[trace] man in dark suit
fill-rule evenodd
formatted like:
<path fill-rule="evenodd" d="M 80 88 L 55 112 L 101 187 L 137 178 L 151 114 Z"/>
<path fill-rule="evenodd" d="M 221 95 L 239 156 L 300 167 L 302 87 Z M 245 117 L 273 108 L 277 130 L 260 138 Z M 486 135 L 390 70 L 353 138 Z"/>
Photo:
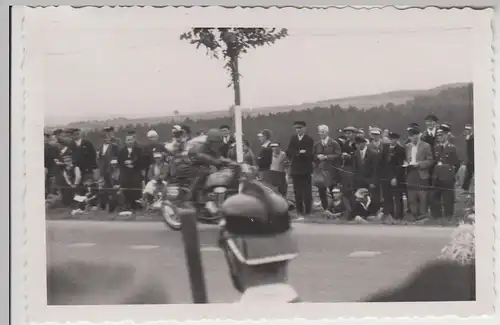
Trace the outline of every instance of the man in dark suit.
<path fill-rule="evenodd" d="M 113 184 L 111 175 L 110 162 L 113 160 L 118 158 L 120 150 L 119 146 L 115 143 L 117 142 L 113 140 L 113 136 L 111 132 L 109 132 L 110 128 L 108 127 L 103 129 L 104 133 L 103 138 L 103 143 L 98 150 L 98 163 L 100 179 L 101 184 L 102 188 L 99 192 L 100 204 L 100 209 L 105 210 L 108 203 L 109 195 L 110 191 L 113 191 Z"/>
<path fill-rule="evenodd" d="M 353 167 L 353 156 L 356 150 L 355 135 L 357 131 L 356 127 L 348 126 L 343 129 L 343 137 L 339 137 L 339 139 L 345 139 L 345 141 L 340 141 L 341 145 L 340 177 L 341 181 L 343 195 L 349 200 L 353 203 L 354 201 L 354 193 L 355 189 Z"/>
<path fill-rule="evenodd" d="M 136 139 L 136 135 L 134 131 L 129 131 L 125 140 L 125 147 L 121 149 L 118 158 L 118 162 L 120 170 L 120 184 L 125 201 L 126 208 L 132 210 L 136 210 L 140 207 L 137 201 L 141 199 L 142 193 L 143 171 L 142 160 L 143 155 L 142 150 L 138 145 Z"/>
<path fill-rule="evenodd" d="M 363 137 L 357 136 L 355 140 L 357 147 L 356 151 L 353 157 L 353 168 L 355 184 L 356 189 L 363 188 L 369 189 L 372 204 L 374 211 L 378 210 L 380 203 L 380 191 L 376 189 L 380 185 L 378 181 L 378 155 L 374 150 L 370 149 L 366 141 Z"/>
<path fill-rule="evenodd" d="M 87 180 L 92 179 L 97 180 L 98 172 L 97 160 L 97 156 L 96 151 L 92 143 L 88 140 L 83 138 L 81 130 L 77 128 L 70 130 L 72 140 L 68 147 L 73 157 L 73 160 L 76 166 L 80 168 L 82 175 L 82 183 L 85 183 Z"/>
<path fill-rule="evenodd" d="M 267 129 L 263 130 L 257 135 L 261 144 L 261 149 L 257 157 L 256 161 L 259 172 L 259 175 L 264 182 L 270 182 L 271 178 L 269 174 L 270 167 L 272 162 L 273 153 L 273 149 L 270 147 L 272 135 L 271 131 Z"/>
<path fill-rule="evenodd" d="M 465 160 L 466 170 L 465 177 L 462 185 L 462 189 L 467 192 L 470 190 L 471 183 L 474 173 L 474 136 L 473 129 L 471 124 L 466 124 L 465 128 L 466 154 L 466 162 Z"/>
<path fill-rule="evenodd" d="M 232 146 L 236 141 L 234 137 L 235 136 L 231 134 L 231 129 L 229 125 L 221 125 L 219 129 L 223 134 L 223 143 L 220 149 L 222 157 L 227 158 L 228 156 L 229 151 Z"/>
<path fill-rule="evenodd" d="M 59 150 L 57 146 L 57 140 L 55 136 L 49 133 L 45 133 L 44 154 L 45 179 L 45 198 L 54 190 L 52 187 L 54 178 L 56 175 L 57 170 L 56 161 L 59 154 Z"/>
<path fill-rule="evenodd" d="M 426 129 L 421 135 L 421 140 L 428 143 L 431 147 L 434 156 L 434 149 L 436 142 L 436 134 L 438 126 L 437 124 L 439 120 L 438 119 L 435 115 L 431 114 L 425 118 L 425 121 Z"/>
<path fill-rule="evenodd" d="M 432 184 L 433 186 L 431 194 L 431 214 L 433 218 L 438 220 L 444 217 L 450 219 L 454 216 L 455 186 L 455 175 L 459 168 L 460 164 L 457 153 L 456 146 L 448 142 L 448 135 L 452 128 L 447 124 L 442 124 L 436 133 L 438 141 L 435 147 L 435 163 L 434 171 L 432 175 Z"/>
<path fill-rule="evenodd" d="M 404 181 L 404 172 L 403 165 L 406 157 L 405 148 L 399 143 L 400 135 L 391 131 L 388 136 L 390 142 L 383 145 L 381 153 L 380 166 L 379 168 L 382 187 L 382 191 L 384 198 L 383 210 L 385 215 L 399 220 L 403 220 L 403 201 L 402 197 L 403 191 L 402 184 Z"/>
<path fill-rule="evenodd" d="M 290 175 L 291 175 L 293 184 L 296 203 L 296 207 L 298 215 L 310 215 L 312 211 L 312 181 L 311 177 L 313 166 L 313 158 L 314 140 L 306 134 L 306 123 L 303 121 L 296 121 L 294 124 L 296 135 L 292 136 L 287 149 L 286 153 L 291 163 Z"/>

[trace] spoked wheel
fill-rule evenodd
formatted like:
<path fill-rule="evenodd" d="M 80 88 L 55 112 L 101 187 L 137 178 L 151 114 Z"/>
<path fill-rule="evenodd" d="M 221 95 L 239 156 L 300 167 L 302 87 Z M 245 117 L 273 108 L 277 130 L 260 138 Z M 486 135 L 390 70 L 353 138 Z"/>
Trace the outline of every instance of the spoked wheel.
<path fill-rule="evenodd" d="M 165 202 L 161 208 L 161 213 L 163 222 L 171 229 L 177 231 L 181 229 L 181 220 L 178 212 L 176 208 L 172 204 Z"/>

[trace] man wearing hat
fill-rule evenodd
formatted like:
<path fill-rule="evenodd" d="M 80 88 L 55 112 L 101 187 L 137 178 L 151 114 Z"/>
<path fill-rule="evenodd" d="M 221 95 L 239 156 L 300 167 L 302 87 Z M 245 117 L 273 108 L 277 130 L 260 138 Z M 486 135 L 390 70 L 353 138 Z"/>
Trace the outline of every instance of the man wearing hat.
<path fill-rule="evenodd" d="M 357 132 L 356 128 L 352 126 L 348 126 L 343 129 L 343 134 L 346 139 L 341 146 L 341 158 L 340 171 L 341 185 L 344 195 L 347 199 L 352 201 L 355 188 L 354 184 L 353 161 L 353 156 L 356 151 L 356 147 L 355 136 Z"/>
<path fill-rule="evenodd" d="M 465 124 L 465 130 L 464 135 L 465 133 L 466 151 L 466 158 L 465 162 L 466 168 L 465 177 L 462 185 L 462 189 L 467 192 L 470 190 L 471 183 L 474 173 L 474 137 L 473 128 L 471 124 Z"/>
<path fill-rule="evenodd" d="M 450 219 L 454 216 L 455 184 L 455 175 L 460 166 L 460 162 L 458 158 L 456 147 L 448 141 L 448 135 L 451 130 L 450 124 L 442 124 L 438 129 L 436 133 L 437 139 L 438 141 L 435 148 L 435 167 L 432 176 L 432 184 L 433 186 L 431 194 L 431 216 L 438 221 L 444 217 Z"/>
<path fill-rule="evenodd" d="M 101 187 L 99 196 L 100 200 L 100 207 L 103 211 L 107 207 L 110 196 L 110 192 L 113 191 L 113 185 L 112 181 L 110 164 L 112 160 L 117 160 L 120 150 L 119 146 L 113 141 L 112 131 L 115 130 L 111 127 L 107 127 L 103 129 L 103 143 L 98 151 L 98 164 L 100 179 Z"/>
<path fill-rule="evenodd" d="M 431 146 L 427 142 L 421 141 L 421 133 L 419 128 L 413 127 L 415 128 L 409 128 L 408 131 L 410 142 L 406 146 L 406 158 L 405 163 L 407 170 L 407 175 L 406 179 L 408 196 L 408 202 L 412 216 L 418 219 L 423 219 L 427 217 L 428 207 L 428 199 L 427 195 L 431 177 L 430 176 L 430 169 L 434 162 Z"/>
<path fill-rule="evenodd" d="M 294 189 L 297 212 L 299 216 L 310 215 L 312 211 L 312 182 L 313 158 L 314 140 L 306 134 L 306 123 L 303 121 L 296 121 L 294 124 L 296 134 L 291 139 L 286 152 L 291 164 L 290 172 L 292 179 Z"/>
<path fill-rule="evenodd" d="M 222 206 L 222 212 L 225 218 L 225 222 L 222 226 L 219 241 L 229 267 L 230 277 L 235 288 L 242 293 L 240 303 L 290 303 L 301 302 L 297 292 L 287 283 L 289 262 L 298 255 L 297 245 L 291 234 L 290 216 L 288 210 L 288 203 L 285 198 L 273 191 L 268 189 L 261 182 L 250 182 L 245 185 L 241 193 L 227 199 Z"/>
<path fill-rule="evenodd" d="M 109 127 L 104 127 L 103 130 L 105 132 L 106 136 L 110 138 L 110 143 L 112 143 L 119 146 L 121 145 L 121 143 L 120 139 L 115 136 L 115 128 L 112 126 L 107 126 Z"/>
<path fill-rule="evenodd" d="M 406 157 L 405 148 L 399 143 L 400 135 L 394 132 L 390 132 L 388 136 L 390 143 L 383 146 L 380 159 L 380 175 L 382 187 L 382 192 L 384 199 L 383 210 L 385 215 L 394 218 L 398 220 L 402 220 L 404 215 L 403 206 L 403 197 L 402 199 L 403 190 L 402 183 L 404 183 L 404 170 L 403 165 Z"/>
<path fill-rule="evenodd" d="M 357 150 L 353 157 L 353 171 L 355 179 L 355 189 L 364 188 L 369 189 L 372 202 L 372 207 L 377 210 L 380 206 L 380 188 L 378 172 L 379 174 L 379 158 L 377 153 L 370 148 L 363 137 L 357 136 L 355 139 L 357 146 Z"/>

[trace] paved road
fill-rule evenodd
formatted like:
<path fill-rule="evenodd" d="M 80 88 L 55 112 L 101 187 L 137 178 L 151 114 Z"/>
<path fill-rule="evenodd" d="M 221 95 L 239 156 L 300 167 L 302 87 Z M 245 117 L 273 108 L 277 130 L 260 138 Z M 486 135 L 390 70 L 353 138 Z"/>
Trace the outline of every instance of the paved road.
<path fill-rule="evenodd" d="M 447 228 L 390 226 L 368 225 L 331 225 L 295 224 L 294 231 L 300 247 L 300 256 L 291 263 L 290 280 L 304 300 L 312 302 L 352 302 L 402 281 L 412 272 L 427 261 L 434 259 L 448 240 L 453 229 Z M 136 274 L 143 273 L 154 279 L 156 288 L 164 288 L 168 293 L 170 303 L 190 303 L 189 285 L 180 233 L 166 229 L 162 223 L 69 221 L 49 221 L 47 228 L 48 265 L 55 266 L 72 261 L 110 265 L 130 265 Z M 211 302 L 232 302 L 239 296 L 230 283 L 223 255 L 216 247 L 217 228 L 208 226 L 200 226 L 200 235 L 208 293 Z M 117 294 L 99 294 L 99 304 L 117 304 Z M 84 304 L 80 298 L 66 299 L 68 304 Z M 94 281 L 96 286 L 108 285 Z M 87 291 L 95 290 L 88 286 Z"/>

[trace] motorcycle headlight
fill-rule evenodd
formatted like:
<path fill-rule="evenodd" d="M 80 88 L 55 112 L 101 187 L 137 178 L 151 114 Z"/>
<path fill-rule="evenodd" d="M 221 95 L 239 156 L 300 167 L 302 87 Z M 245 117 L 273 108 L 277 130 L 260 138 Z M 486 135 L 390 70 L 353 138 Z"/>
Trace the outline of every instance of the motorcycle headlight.
<path fill-rule="evenodd" d="M 219 194 L 225 193 L 228 190 L 224 187 L 215 187 L 213 190 L 214 193 Z"/>
<path fill-rule="evenodd" d="M 176 199 L 179 195 L 179 189 L 176 187 L 167 187 L 166 190 L 166 195 L 167 199 Z"/>

